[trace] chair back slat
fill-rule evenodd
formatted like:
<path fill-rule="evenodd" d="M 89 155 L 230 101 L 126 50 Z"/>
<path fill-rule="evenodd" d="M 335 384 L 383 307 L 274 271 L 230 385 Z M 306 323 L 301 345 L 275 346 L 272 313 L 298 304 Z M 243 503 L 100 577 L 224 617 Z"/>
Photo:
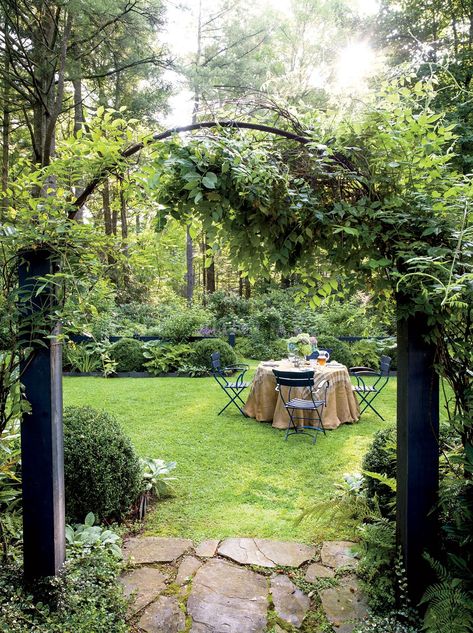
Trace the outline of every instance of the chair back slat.
<path fill-rule="evenodd" d="M 282 371 L 273 369 L 273 373 L 276 379 L 277 384 L 281 386 L 296 387 L 312 387 L 314 384 L 314 371 L 303 371 L 299 372 L 291 371 Z"/>
<path fill-rule="evenodd" d="M 389 375 L 390 368 L 392 359 L 388 356 L 381 356 L 380 361 L 380 371 L 383 376 L 388 375 Z"/>
<path fill-rule="evenodd" d="M 218 372 L 221 368 L 221 361 L 220 352 L 213 352 L 211 355 L 211 359 L 212 369 Z"/>

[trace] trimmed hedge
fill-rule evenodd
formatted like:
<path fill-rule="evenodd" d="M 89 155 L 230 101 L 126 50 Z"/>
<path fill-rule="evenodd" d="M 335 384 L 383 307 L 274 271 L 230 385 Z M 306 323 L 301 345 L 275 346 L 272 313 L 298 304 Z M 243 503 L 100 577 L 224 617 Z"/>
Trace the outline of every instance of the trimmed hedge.
<path fill-rule="evenodd" d="M 330 359 L 338 362 L 348 367 L 354 366 L 354 360 L 349 345 L 333 336 L 325 335 L 318 337 L 318 348 L 323 349 L 330 350 Z"/>
<path fill-rule="evenodd" d="M 122 430 L 115 417 L 104 411 L 99 411 L 91 407 L 67 407 L 64 412 L 64 462 L 66 515 L 70 523 L 82 523 L 88 512 L 93 512 L 98 520 L 122 520 L 139 496 L 141 485 L 141 470 L 138 457 L 129 439 Z"/>
<path fill-rule="evenodd" d="M 144 358 L 141 341 L 129 338 L 124 338 L 111 345 L 110 350 L 110 355 L 111 359 L 117 362 L 116 372 L 125 372 L 142 371 L 143 369 Z"/>
<path fill-rule="evenodd" d="M 237 361 L 236 353 L 230 345 L 221 339 L 205 339 L 195 343 L 192 347 L 192 364 L 197 367 L 205 367 L 209 369 L 211 368 L 211 354 L 214 352 L 220 352 L 222 366 L 228 366 L 235 365 Z"/>

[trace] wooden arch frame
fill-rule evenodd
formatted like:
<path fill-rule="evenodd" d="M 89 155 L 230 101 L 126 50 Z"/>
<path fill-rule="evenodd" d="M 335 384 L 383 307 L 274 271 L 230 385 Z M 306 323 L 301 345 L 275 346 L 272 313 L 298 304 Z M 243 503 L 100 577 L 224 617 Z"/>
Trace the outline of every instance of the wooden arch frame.
<path fill-rule="evenodd" d="M 432 511 L 438 495 L 438 428 L 439 422 L 438 377 L 434 369 L 435 349 L 425 340 L 429 330 L 426 314 L 416 313 L 398 321 L 397 482 L 397 542 L 401 548 L 403 564 L 407 578 L 409 595 L 417 603 L 428 581 L 427 567 L 423 559 L 424 549 L 435 549 L 436 521 Z M 36 349 L 33 361 L 23 367 L 23 381 L 27 398 L 31 405 L 31 413 L 25 415 L 22 430 L 24 553 L 24 570 L 27 581 L 59 573 L 65 558 L 64 525 L 64 485 L 63 480 L 61 350 L 55 339 L 44 338 L 44 345 Z M 170 129 L 154 135 L 146 145 L 166 139 L 175 134 L 216 127 L 256 130 L 279 136 L 305 145 L 311 142 L 310 138 L 265 125 L 232 121 L 209 121 Z M 20 267 L 20 285 L 27 289 L 35 285 L 35 278 L 44 276 L 53 266 L 47 251 L 37 250 L 23 254 L 23 263 Z M 71 220 L 109 171 L 105 170 L 94 178 L 72 204 L 69 216 Z M 137 143 L 124 150 L 120 157 L 127 158 L 145 148 L 145 143 Z M 334 154 L 334 160 L 347 169 L 354 168 L 343 154 Z M 406 314 L 407 298 L 397 296 L 398 307 Z"/>

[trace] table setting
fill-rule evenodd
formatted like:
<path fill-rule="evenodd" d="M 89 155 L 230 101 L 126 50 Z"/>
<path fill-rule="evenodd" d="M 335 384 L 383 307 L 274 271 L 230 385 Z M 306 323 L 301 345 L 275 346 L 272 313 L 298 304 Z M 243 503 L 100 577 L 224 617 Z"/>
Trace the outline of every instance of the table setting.
<path fill-rule="evenodd" d="M 353 392 L 351 380 L 347 367 L 333 359 L 329 360 L 329 353 L 325 350 L 316 350 L 316 339 L 307 335 L 298 335 L 303 342 L 299 347 L 293 338 L 288 340 L 288 358 L 277 361 L 271 360 L 261 362 L 257 367 L 246 403 L 243 409 L 247 416 L 262 422 L 272 422 L 272 426 L 279 429 L 287 429 L 289 418 L 279 394 L 276 390 L 276 380 L 272 369 L 295 372 L 314 371 L 314 389 L 325 384 L 328 379 L 327 403 L 322 414 L 324 429 L 334 429 L 345 423 L 353 423 L 358 421 L 360 415 L 358 402 Z M 307 398 L 308 394 L 302 389 L 298 397 Z"/>

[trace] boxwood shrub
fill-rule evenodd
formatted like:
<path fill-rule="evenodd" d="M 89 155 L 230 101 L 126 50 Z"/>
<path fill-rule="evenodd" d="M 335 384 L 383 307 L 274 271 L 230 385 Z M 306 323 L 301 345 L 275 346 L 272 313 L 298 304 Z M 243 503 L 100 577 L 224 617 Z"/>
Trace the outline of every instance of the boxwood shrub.
<path fill-rule="evenodd" d="M 128 512 L 140 493 L 141 471 L 138 457 L 129 439 L 123 432 L 117 421 L 111 414 L 88 407 L 67 407 L 64 412 L 64 458 L 66 515 L 69 522 L 82 523 L 88 512 L 93 512 L 98 520 L 121 520 Z"/>
<path fill-rule="evenodd" d="M 235 365 L 237 361 L 236 353 L 228 343 L 220 339 L 204 339 L 194 344 L 193 349 L 192 362 L 193 366 L 211 368 L 211 354 L 214 352 L 220 352 L 222 366 L 226 366 Z"/>
<path fill-rule="evenodd" d="M 144 359 L 141 342 L 135 339 L 128 338 L 124 338 L 111 345 L 109 354 L 112 360 L 117 362 L 116 372 L 125 372 L 142 371 L 143 367 Z"/>
<path fill-rule="evenodd" d="M 323 349 L 330 350 L 330 360 L 334 360 L 348 367 L 354 366 L 353 357 L 349 345 L 333 336 L 325 335 L 318 337 L 318 348 Z"/>
<path fill-rule="evenodd" d="M 376 432 L 374 436 L 373 441 L 363 459 L 362 466 L 363 470 L 377 473 L 390 478 L 396 477 L 396 430 L 394 426 Z M 386 517 L 394 518 L 395 511 L 394 507 L 395 493 L 384 483 L 374 478 L 366 476 L 364 485 L 368 499 L 372 500 L 376 496 L 382 515 Z"/>

